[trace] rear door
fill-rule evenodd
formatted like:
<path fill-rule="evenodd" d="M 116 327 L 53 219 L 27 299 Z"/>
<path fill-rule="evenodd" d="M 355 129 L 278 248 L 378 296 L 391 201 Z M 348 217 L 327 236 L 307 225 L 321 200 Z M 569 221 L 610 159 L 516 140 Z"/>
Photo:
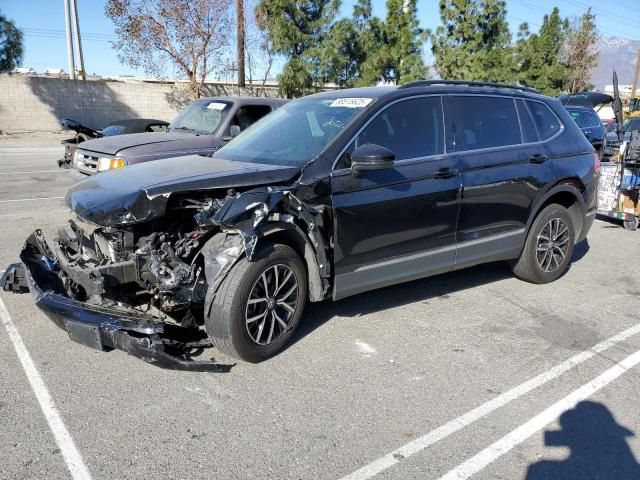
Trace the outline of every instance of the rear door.
<path fill-rule="evenodd" d="M 375 288 L 449 270 L 455 263 L 455 233 L 459 202 L 460 180 L 455 155 L 446 155 L 441 100 L 440 96 L 427 96 L 401 100 L 383 109 L 363 128 L 340 158 L 332 175 L 335 243 L 334 249 L 335 299 Z M 350 154 L 356 146 L 372 142 L 390 149 L 396 156 L 396 168 L 363 172 L 356 175 L 350 169 Z"/>
<path fill-rule="evenodd" d="M 552 179 L 551 164 L 548 160 L 548 154 L 537 130 L 535 118 L 522 100 L 509 97 L 477 95 L 469 96 L 444 96 L 447 149 L 458 153 L 461 171 L 462 191 L 457 237 L 458 245 L 456 265 L 467 266 L 486 261 L 512 258 L 518 255 L 525 238 L 525 228 L 534 201 L 538 193 Z M 554 129 L 554 125 L 544 125 L 550 120 L 545 118 L 541 120 L 541 128 Z M 552 120 L 557 128 L 559 121 L 554 116 Z"/>

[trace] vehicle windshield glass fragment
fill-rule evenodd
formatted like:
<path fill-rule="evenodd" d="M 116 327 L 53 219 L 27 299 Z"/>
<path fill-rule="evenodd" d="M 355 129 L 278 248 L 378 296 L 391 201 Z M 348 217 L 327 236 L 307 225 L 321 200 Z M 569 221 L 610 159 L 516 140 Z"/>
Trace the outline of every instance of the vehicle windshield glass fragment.
<path fill-rule="evenodd" d="M 329 98 L 324 97 L 297 100 L 284 106 L 267 116 L 217 152 L 214 156 L 230 160 L 255 163 L 295 166 L 302 166 L 314 158 L 357 116 L 372 102 L 372 98 Z"/>
<path fill-rule="evenodd" d="M 125 126 L 119 125 L 110 125 L 102 130 L 101 133 L 105 136 L 109 136 L 118 135 L 122 133 L 125 129 Z"/>
<path fill-rule="evenodd" d="M 219 101 L 199 101 L 191 104 L 172 122 L 169 128 L 171 130 L 190 130 L 198 134 L 210 134 L 214 133 L 230 109 L 230 104 Z"/>

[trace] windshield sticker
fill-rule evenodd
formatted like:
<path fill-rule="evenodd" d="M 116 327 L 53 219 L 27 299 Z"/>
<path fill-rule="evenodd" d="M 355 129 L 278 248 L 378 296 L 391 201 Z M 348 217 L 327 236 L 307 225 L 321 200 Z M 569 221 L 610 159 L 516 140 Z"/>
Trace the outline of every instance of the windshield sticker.
<path fill-rule="evenodd" d="M 207 109 L 218 110 L 223 110 L 225 109 L 227 105 L 224 103 L 216 102 L 212 102 L 207 105 Z"/>
<path fill-rule="evenodd" d="M 360 108 L 364 108 L 372 102 L 373 98 L 359 98 L 348 97 L 344 98 L 339 98 L 335 100 L 331 103 L 330 107 Z"/>

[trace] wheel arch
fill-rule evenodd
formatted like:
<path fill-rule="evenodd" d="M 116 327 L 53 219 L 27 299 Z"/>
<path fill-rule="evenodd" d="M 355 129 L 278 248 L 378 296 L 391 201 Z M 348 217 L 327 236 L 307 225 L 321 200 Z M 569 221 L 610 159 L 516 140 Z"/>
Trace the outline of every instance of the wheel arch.
<path fill-rule="evenodd" d="M 533 208 L 526 225 L 527 235 L 533 222 L 543 208 L 554 203 L 564 206 L 568 210 L 575 229 L 575 236 L 576 240 L 580 238 L 585 222 L 586 207 L 583 195 L 584 185 L 578 179 L 570 178 L 561 181 L 551 188 L 540 197 Z"/>
<path fill-rule="evenodd" d="M 258 248 L 266 242 L 274 244 L 278 243 L 286 245 L 294 249 L 303 260 L 307 271 L 309 301 L 314 302 L 322 301 L 325 297 L 325 293 L 326 289 L 320 273 L 320 266 L 317 259 L 316 251 L 309 237 L 303 232 L 301 228 L 294 224 L 282 222 L 270 222 L 257 232 L 259 236 L 257 247 Z"/>

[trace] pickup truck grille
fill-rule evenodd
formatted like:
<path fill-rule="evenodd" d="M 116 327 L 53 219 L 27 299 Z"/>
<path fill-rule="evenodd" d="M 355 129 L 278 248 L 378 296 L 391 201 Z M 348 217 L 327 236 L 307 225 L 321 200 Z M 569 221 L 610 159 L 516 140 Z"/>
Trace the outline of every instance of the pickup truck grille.
<path fill-rule="evenodd" d="M 92 152 L 78 150 L 77 153 L 75 164 L 76 169 L 82 173 L 90 175 L 95 174 L 97 171 L 98 158 L 100 158 Z"/>

